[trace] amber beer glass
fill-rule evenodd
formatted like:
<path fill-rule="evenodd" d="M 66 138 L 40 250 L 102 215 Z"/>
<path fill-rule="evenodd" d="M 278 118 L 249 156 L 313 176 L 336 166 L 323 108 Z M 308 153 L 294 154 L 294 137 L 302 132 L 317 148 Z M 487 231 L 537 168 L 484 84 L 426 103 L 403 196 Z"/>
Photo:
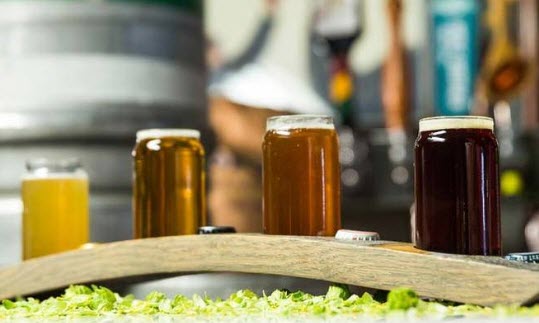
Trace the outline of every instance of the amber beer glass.
<path fill-rule="evenodd" d="M 295 115 L 271 117 L 267 122 L 267 130 L 263 144 L 263 186 L 264 192 L 263 207 L 264 233 L 271 234 L 314 236 L 333 236 L 341 226 L 340 203 L 340 168 L 338 156 L 338 141 L 332 118 L 325 116 Z"/>
<path fill-rule="evenodd" d="M 416 209 L 415 226 L 415 246 L 421 249 L 439 252 L 475 255 L 501 255 L 500 204 L 498 165 L 498 146 L 493 130 L 493 121 L 490 117 L 440 117 L 421 119 L 419 125 L 419 134 L 415 144 L 415 205 Z"/>
<path fill-rule="evenodd" d="M 134 238 L 142 238 L 175 235 L 196 234 L 200 226 L 206 225 L 205 194 L 205 152 L 199 139 L 200 135 L 199 131 L 188 129 L 150 129 L 137 132 L 137 141 L 133 151 L 134 163 Z"/>

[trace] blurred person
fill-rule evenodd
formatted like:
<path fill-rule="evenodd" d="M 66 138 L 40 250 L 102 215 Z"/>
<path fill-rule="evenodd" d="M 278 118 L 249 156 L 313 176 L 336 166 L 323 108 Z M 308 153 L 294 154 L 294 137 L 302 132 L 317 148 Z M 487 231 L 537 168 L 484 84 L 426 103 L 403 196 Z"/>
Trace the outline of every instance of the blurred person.
<path fill-rule="evenodd" d="M 206 54 L 207 65 L 210 72 L 209 79 L 210 96 L 209 105 L 209 119 L 210 125 L 216 136 L 218 144 L 210 158 L 209 169 L 209 204 L 210 222 L 214 225 L 230 225 L 236 227 L 237 232 L 261 232 L 261 219 L 254 216 L 247 221 L 243 220 L 253 211 L 255 215 L 260 213 L 260 206 L 257 199 L 261 196 L 261 188 L 257 179 L 261 176 L 258 165 L 260 165 L 260 142 L 257 138 L 262 137 L 265 129 L 265 119 L 276 113 L 266 109 L 252 109 L 247 106 L 233 103 L 220 94 L 216 94 L 229 77 L 234 75 L 246 65 L 258 59 L 266 44 L 273 28 L 275 13 L 278 7 L 278 0 L 265 0 L 265 14 L 247 47 L 240 55 L 226 62 L 217 43 L 211 39 L 207 39 Z"/>
<path fill-rule="evenodd" d="M 271 116 L 295 113 L 331 114 L 331 109 L 305 84 L 284 70 L 272 65 L 256 63 L 268 39 L 274 24 L 274 17 L 279 2 L 275 0 L 265 0 L 266 14 L 245 51 L 233 60 L 225 62 L 216 43 L 208 40 L 207 59 L 210 70 L 209 101 L 209 123 L 216 136 L 217 146 L 209 161 L 209 182 L 208 207 L 210 224 L 220 226 L 234 226 L 238 232 L 262 232 L 262 176 L 261 172 L 262 156 L 261 147 L 266 127 L 266 119 Z"/>
<path fill-rule="evenodd" d="M 247 64 L 256 61 L 259 57 L 265 46 L 268 40 L 274 25 L 274 19 L 278 6 L 278 0 L 265 0 L 265 9 L 264 16 L 258 26 L 252 38 L 248 43 L 247 47 L 236 57 L 230 60 L 226 60 L 217 42 L 210 37 L 206 38 L 206 61 L 209 72 L 209 83 L 210 87 L 224 80 L 228 75 L 237 71 Z"/>

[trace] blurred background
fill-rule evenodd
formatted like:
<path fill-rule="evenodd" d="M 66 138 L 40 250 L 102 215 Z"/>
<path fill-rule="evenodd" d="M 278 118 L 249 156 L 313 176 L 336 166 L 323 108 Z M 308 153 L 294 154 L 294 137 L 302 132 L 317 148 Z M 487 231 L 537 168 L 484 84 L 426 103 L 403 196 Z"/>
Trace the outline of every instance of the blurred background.
<path fill-rule="evenodd" d="M 239 232 L 260 232 L 261 209 L 260 146 L 267 116 L 285 113 L 323 113 L 335 115 L 340 136 L 343 195 L 343 227 L 379 232 L 384 240 L 410 241 L 410 212 L 413 202 L 413 148 L 419 117 L 442 115 L 487 115 L 495 118 L 500 154 L 504 253 L 539 249 L 539 95 L 537 67 L 539 60 L 539 4 L 534 0 L 323 0 L 319 1 L 303 0 L 102 0 L 2 0 L 0 10 L 0 265 L 20 262 L 21 224 L 20 180 L 28 157 L 79 157 L 91 180 L 91 240 L 98 243 L 132 238 L 131 205 L 132 150 L 137 130 L 145 128 L 200 128 L 208 157 L 209 213 L 211 224 L 236 226 Z"/>

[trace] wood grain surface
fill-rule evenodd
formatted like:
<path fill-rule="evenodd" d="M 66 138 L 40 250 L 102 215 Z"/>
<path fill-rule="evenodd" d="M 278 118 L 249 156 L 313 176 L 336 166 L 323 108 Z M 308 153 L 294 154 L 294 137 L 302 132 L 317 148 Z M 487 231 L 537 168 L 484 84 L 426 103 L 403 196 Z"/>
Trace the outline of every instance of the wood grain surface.
<path fill-rule="evenodd" d="M 230 271 L 235 272 L 272 274 L 316 279 L 386 290 L 403 286 L 411 287 L 423 296 L 483 305 L 518 303 L 522 304 L 532 302 L 537 299 L 539 291 L 539 265 L 513 263 L 499 258 L 458 256 L 425 252 L 415 249 L 409 244 L 379 241 L 375 242 L 339 241 L 332 238 L 277 236 L 253 234 L 224 234 L 220 235 L 200 235 L 157 238 L 125 241 L 99 245 L 93 249 L 73 251 L 30 260 L 0 270 L 0 299 L 33 294 L 60 288 L 73 284 L 89 283 L 113 279 L 159 274 Z"/>

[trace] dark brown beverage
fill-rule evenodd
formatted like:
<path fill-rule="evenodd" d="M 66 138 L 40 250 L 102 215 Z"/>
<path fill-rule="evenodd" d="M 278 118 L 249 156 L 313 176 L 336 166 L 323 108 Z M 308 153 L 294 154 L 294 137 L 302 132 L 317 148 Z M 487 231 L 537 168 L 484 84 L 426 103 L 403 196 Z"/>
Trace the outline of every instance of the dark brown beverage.
<path fill-rule="evenodd" d="M 190 234 L 196 234 L 200 226 L 206 225 L 205 202 L 205 178 L 204 149 L 199 140 L 199 132 L 195 130 L 175 129 L 154 129 L 137 132 L 137 143 L 133 151 L 134 163 L 134 238 L 140 238 Z"/>
<path fill-rule="evenodd" d="M 421 249 L 439 252 L 474 255 L 501 255 L 501 236 L 499 202 L 498 151 L 497 141 L 494 135 L 492 119 L 477 117 L 439 117 L 420 120 L 420 132 L 415 145 L 415 206 L 416 210 L 415 227 L 415 246 Z"/>
<path fill-rule="evenodd" d="M 328 117 L 296 115 L 268 118 L 268 126 L 263 145 L 263 174 L 264 198 L 263 203 L 264 225 L 264 233 L 271 234 L 315 236 L 333 236 L 341 226 L 340 203 L 340 168 L 338 156 L 338 142 L 332 118 Z"/>

